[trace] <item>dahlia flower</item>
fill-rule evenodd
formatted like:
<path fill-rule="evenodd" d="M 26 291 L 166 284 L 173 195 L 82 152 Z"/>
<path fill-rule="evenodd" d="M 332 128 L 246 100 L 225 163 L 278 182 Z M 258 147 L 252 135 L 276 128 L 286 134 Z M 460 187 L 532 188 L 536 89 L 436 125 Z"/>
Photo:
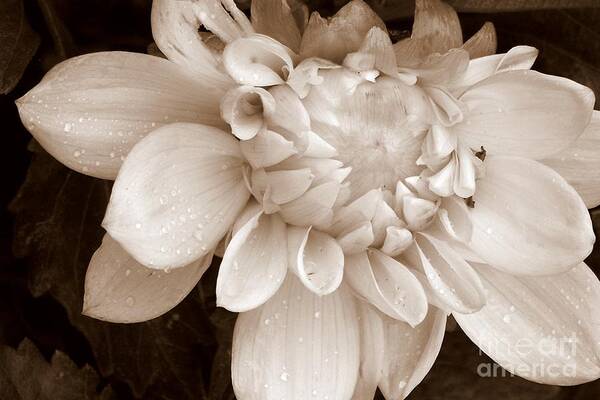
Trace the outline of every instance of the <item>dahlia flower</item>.
<path fill-rule="evenodd" d="M 536 382 L 561 385 L 579 384 L 600 377 L 600 282 L 583 261 L 591 251 L 595 238 L 587 208 L 600 204 L 600 119 L 591 90 L 570 80 L 531 71 L 538 50 L 522 45 L 497 55 L 494 26 L 488 22 L 464 44 L 455 10 L 438 0 L 417 0 L 412 36 L 393 44 L 381 19 L 362 0 L 353 0 L 327 20 L 295 0 L 253 0 L 250 20 L 231 0 L 153 1 L 152 34 L 164 57 L 122 52 L 102 52 L 80 56 L 61 63 L 17 103 L 23 123 L 48 152 L 70 168 L 95 177 L 115 180 L 103 226 L 108 233 L 89 264 L 83 313 L 99 319 L 127 323 L 151 319 L 171 309 L 195 286 L 216 254 L 222 256 L 216 289 L 218 305 L 239 313 L 235 329 L 232 356 L 232 381 L 238 399 L 371 399 L 378 386 L 388 400 L 405 398 L 426 375 L 440 350 L 449 313 L 480 348 L 507 370 Z"/>

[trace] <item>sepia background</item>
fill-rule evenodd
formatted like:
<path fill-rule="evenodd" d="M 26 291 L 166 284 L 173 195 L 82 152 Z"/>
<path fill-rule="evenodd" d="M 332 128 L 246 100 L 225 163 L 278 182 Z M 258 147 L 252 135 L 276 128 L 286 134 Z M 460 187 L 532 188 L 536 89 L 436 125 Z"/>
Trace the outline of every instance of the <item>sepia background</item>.
<path fill-rule="evenodd" d="M 110 193 L 111 183 L 69 171 L 42 150 L 21 124 L 13 101 L 32 88 L 53 65 L 74 55 L 103 50 L 145 51 L 152 40 L 150 25 L 151 0 L 0 0 L 0 155 L 2 213 L 0 235 L 0 399 L 46 399 L 50 400 L 109 399 L 234 399 L 229 374 L 231 336 L 236 315 L 215 307 L 216 264 L 207 272 L 196 289 L 176 309 L 153 321 L 122 326 L 99 321 L 80 315 L 86 266 L 103 235 L 100 224 Z M 459 10 L 465 38 L 471 36 L 486 20 L 495 23 L 500 53 L 517 44 L 529 44 L 541 50 L 534 68 L 543 72 L 565 76 L 589 86 L 600 95 L 600 0 L 456 0 L 448 2 Z M 450 320 L 442 351 L 434 368 L 409 399 L 483 399 L 590 400 L 600 398 L 600 382 L 567 388 L 538 385 L 509 375 L 496 368 L 497 377 L 480 377 L 477 372 L 480 365 L 493 365 Z M 412 24 L 413 0 L 374 0 L 370 2 L 384 20 L 396 40 L 408 36 Z M 310 0 L 310 7 L 329 16 L 346 1 Z M 587 262 L 596 272 L 600 272 L 600 245 Z M 596 230 L 600 229 L 600 210 L 591 210 Z"/>

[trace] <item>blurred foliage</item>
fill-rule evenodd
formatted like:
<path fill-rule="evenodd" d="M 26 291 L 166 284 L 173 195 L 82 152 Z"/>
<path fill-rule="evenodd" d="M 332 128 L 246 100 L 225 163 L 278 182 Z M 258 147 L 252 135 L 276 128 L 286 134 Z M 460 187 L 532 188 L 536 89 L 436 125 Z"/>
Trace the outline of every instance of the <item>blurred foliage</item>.
<path fill-rule="evenodd" d="M 0 92 L 9 94 L 0 98 L 7 154 L 1 159 L 3 170 L 12 172 L 1 194 L 5 205 L 13 197 L 9 213 L 2 214 L 0 289 L 0 398 L 5 399 L 188 399 L 233 400 L 230 376 L 230 348 L 235 315 L 215 306 L 214 288 L 217 270 L 214 264 L 187 299 L 166 315 L 145 323 L 118 326 L 80 315 L 86 266 L 103 233 L 100 224 L 110 192 L 110 183 L 74 173 L 61 165 L 35 144 L 25 149 L 30 136 L 21 125 L 13 101 L 38 82 L 48 69 L 67 57 L 98 50 L 125 50 L 143 52 L 152 41 L 149 16 L 151 4 L 149 0 L 3 0 L 0 4 Z M 535 69 L 577 80 L 600 92 L 600 2 L 593 0 L 507 0 L 450 0 L 460 11 L 466 38 L 474 33 L 487 20 L 494 22 L 499 35 L 499 52 L 518 44 L 530 44 L 542 50 Z M 491 363 L 459 330 L 451 329 L 438 360 L 431 372 L 410 398 L 419 399 L 596 399 L 600 396 L 600 383 L 568 388 L 537 385 L 515 377 L 482 378 L 477 373 L 477 365 Z M 372 4 L 387 22 L 395 37 L 409 36 L 414 5 L 412 0 L 371 0 Z M 329 16 L 345 1 L 329 0 L 310 0 L 311 7 Z M 600 266 L 600 249 L 596 248 L 588 261 L 593 267 Z M 600 227 L 600 212 L 591 211 L 595 227 Z"/>

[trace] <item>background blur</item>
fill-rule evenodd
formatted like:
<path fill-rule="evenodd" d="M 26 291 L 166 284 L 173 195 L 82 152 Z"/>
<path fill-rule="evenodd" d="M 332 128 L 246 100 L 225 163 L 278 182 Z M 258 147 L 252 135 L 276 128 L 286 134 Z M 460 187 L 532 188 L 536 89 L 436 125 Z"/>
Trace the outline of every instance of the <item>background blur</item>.
<path fill-rule="evenodd" d="M 100 224 L 110 192 L 110 183 L 71 172 L 42 151 L 21 124 L 13 101 L 35 85 L 53 65 L 71 56 L 101 50 L 121 50 L 144 52 L 152 41 L 150 25 L 151 0 L 0 0 L 0 169 L 2 175 L 0 245 L 0 399 L 183 399 L 233 399 L 229 374 L 230 344 L 235 315 L 215 307 L 214 287 L 217 269 L 213 266 L 188 298 L 168 314 L 146 323 L 127 325 L 109 324 L 80 315 L 86 266 L 103 233 Z M 519 43 L 535 46 L 542 51 L 534 68 L 543 72 L 569 77 L 600 92 L 600 1 L 594 0 L 456 0 L 450 1 L 459 11 L 466 39 L 486 21 L 493 21 L 498 33 L 500 53 Z M 600 398 L 600 382 L 569 388 L 538 385 L 506 374 L 493 378 L 479 377 L 478 366 L 491 364 L 451 321 L 440 357 L 425 380 L 409 399 L 495 399 L 578 400 Z M 375 0 L 370 3 L 384 19 L 396 40 L 409 35 L 414 4 L 412 0 Z M 346 1 L 311 0 L 311 7 L 329 16 Z M 587 262 L 596 272 L 600 272 L 600 247 Z M 600 210 L 591 211 L 596 227 L 600 227 Z M 239 4 L 247 10 L 248 2 Z"/>

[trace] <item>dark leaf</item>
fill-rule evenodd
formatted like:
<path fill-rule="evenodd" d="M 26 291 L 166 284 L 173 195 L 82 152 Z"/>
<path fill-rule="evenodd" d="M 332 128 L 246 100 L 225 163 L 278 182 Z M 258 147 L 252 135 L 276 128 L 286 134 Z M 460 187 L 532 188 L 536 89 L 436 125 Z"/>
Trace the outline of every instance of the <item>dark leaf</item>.
<path fill-rule="evenodd" d="M 207 393 L 204 383 L 208 381 L 212 356 L 215 345 L 209 318 L 199 296 L 192 294 L 171 312 L 159 318 L 140 324 L 113 324 L 92 319 L 81 315 L 84 279 L 88 261 L 99 244 L 103 234 L 100 224 L 110 193 L 110 186 L 108 182 L 88 177 L 68 170 L 36 146 L 36 150 L 25 182 L 11 206 L 16 219 L 15 253 L 20 256 L 27 256 L 31 262 L 30 289 L 35 296 L 48 292 L 64 305 L 73 324 L 87 337 L 93 350 L 101 374 L 127 382 L 136 396 L 146 399 L 204 399 Z"/>
<path fill-rule="evenodd" d="M 0 94 L 5 94 L 11 91 L 16 85 L 20 79 L 24 71 L 38 48 L 40 40 L 38 35 L 34 32 L 26 19 L 23 2 L 22 0 L 3 0 L 0 4 Z"/>
<path fill-rule="evenodd" d="M 52 39 L 54 49 L 59 60 L 63 60 L 74 55 L 75 47 L 70 33 L 66 27 L 57 11 L 56 0 L 37 0 L 37 3 L 44 17 L 45 22 Z"/>
<path fill-rule="evenodd" d="M 95 371 L 87 365 L 79 369 L 68 356 L 60 352 L 55 352 L 50 363 L 45 360 L 40 352 L 30 340 L 26 339 L 20 343 L 18 350 L 5 346 L 0 346 L 0 398 L 15 400 L 71 400 L 90 399 L 107 400 L 113 398 L 112 391 L 107 387 L 100 393 L 96 392 L 100 381 Z"/>

